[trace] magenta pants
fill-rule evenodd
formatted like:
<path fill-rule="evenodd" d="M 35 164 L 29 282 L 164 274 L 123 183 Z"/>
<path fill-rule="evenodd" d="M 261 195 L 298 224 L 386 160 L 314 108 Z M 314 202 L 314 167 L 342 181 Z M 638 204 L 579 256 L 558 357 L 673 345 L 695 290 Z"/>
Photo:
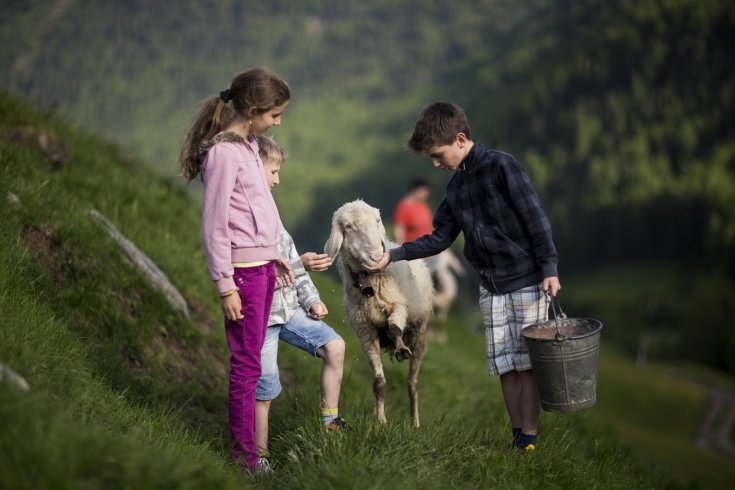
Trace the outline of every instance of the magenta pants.
<path fill-rule="evenodd" d="M 258 457 L 254 439 L 255 435 L 255 390 L 261 371 L 261 353 L 275 287 L 275 264 L 271 262 L 261 266 L 234 269 L 234 278 L 241 298 L 243 319 L 236 321 L 225 320 L 225 327 L 230 356 L 229 393 L 229 411 L 230 431 L 233 442 L 231 453 L 234 461 L 246 464 L 250 470 L 255 468 Z"/>

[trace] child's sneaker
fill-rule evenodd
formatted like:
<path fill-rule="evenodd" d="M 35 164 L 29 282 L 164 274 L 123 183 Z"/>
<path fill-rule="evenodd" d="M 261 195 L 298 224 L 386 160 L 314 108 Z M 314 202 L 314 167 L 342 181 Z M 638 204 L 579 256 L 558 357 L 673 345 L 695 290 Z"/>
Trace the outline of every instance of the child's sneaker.
<path fill-rule="evenodd" d="M 507 448 L 512 449 L 518 447 L 518 441 L 521 433 L 521 429 L 513 427 L 512 430 L 512 439 L 508 444 Z"/>
<path fill-rule="evenodd" d="M 348 430 L 352 428 L 342 417 L 337 417 L 328 424 L 325 427 L 327 431 L 335 431 Z"/>
<path fill-rule="evenodd" d="M 521 449 L 525 454 L 529 454 L 535 451 L 536 449 L 536 445 L 532 444 L 528 444 L 525 448 L 518 448 Z"/>
<path fill-rule="evenodd" d="M 273 473 L 273 470 L 270 464 L 269 459 L 269 452 L 259 452 L 257 462 L 255 467 L 254 474 L 259 475 L 263 475 Z"/>
<path fill-rule="evenodd" d="M 520 433 L 517 440 L 516 446 L 519 450 L 525 454 L 529 454 L 533 452 L 537 449 L 538 445 L 538 435 L 531 435 Z"/>

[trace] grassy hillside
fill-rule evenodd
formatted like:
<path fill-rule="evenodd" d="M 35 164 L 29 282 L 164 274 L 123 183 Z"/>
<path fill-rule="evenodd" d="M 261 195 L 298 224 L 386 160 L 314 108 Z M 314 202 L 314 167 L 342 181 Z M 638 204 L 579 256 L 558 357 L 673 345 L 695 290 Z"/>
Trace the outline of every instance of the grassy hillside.
<path fill-rule="evenodd" d="M 7 488 L 233 488 L 251 482 L 227 465 L 226 390 L 225 359 L 216 301 L 206 274 L 198 233 L 199 209 L 180 188 L 157 176 L 117 148 L 3 95 L 0 99 L 0 188 L 2 199 L 0 262 L 0 361 L 24 376 L 32 387 L 27 394 L 1 383 L 0 426 L 0 486 Z M 355 339 L 342 320 L 339 287 L 328 275 L 317 278 L 332 313 L 332 322 L 349 342 L 342 410 L 355 426 L 349 433 L 326 436 L 317 422 L 317 362 L 286 348 L 281 358 L 287 391 L 274 405 L 272 447 L 277 473 L 258 483 L 264 487 L 374 488 L 399 485 L 408 488 L 571 488 L 653 488 L 673 480 L 637 466 L 606 429 L 582 416 L 544 416 L 543 450 L 527 458 L 506 449 L 508 430 L 498 384 L 485 375 L 481 338 L 454 324 L 448 347 L 433 346 L 427 355 L 421 383 L 422 429 L 409 428 L 404 382 L 406 366 L 387 363 L 389 426 L 379 428 L 372 422 L 369 372 Z M 90 206 L 103 212 L 162 268 L 187 299 L 193 315 L 189 322 L 171 313 L 163 297 L 151 290 L 85 213 Z M 30 126 L 59 135 L 67 144 L 68 163 L 54 172 L 37 150 L 4 140 L 9 127 Z M 6 200 L 9 191 L 19 198 L 20 208 Z"/>
<path fill-rule="evenodd" d="M 613 433 L 626 445 L 632 448 L 632 456 L 642 466 L 665 474 L 674 481 L 689 480 L 692 484 L 707 488 L 728 488 L 735 477 L 735 459 L 723 449 L 715 447 L 713 452 L 706 452 L 695 446 L 695 438 L 703 422 L 710 404 L 709 395 L 705 387 L 725 383 L 732 394 L 732 377 L 726 377 L 688 365 L 651 363 L 644 368 L 639 367 L 608 345 L 602 352 L 599 377 L 600 399 L 597 407 L 585 416 L 590 420 L 611 428 Z"/>
<path fill-rule="evenodd" d="M 213 303 L 200 301 L 210 286 L 200 268 L 189 266 L 203 260 L 197 238 L 196 207 L 183 191 L 161 179 L 114 147 L 3 95 L 0 99 L 0 186 L 1 202 L 0 287 L 0 361 L 25 377 L 32 388 L 28 394 L 15 392 L 7 383 L 2 383 L 0 487 L 7 488 L 172 488 L 235 487 L 237 476 L 225 467 L 224 418 L 225 389 L 224 352 L 218 335 L 211 336 Z M 105 214 L 152 257 L 181 289 L 194 313 L 192 321 L 184 321 L 172 312 L 162 296 L 151 290 L 85 211 L 93 207 Z M 37 149 L 7 142 L 8 129 L 27 125 L 59 136 L 66 142 L 68 162 L 63 169 L 52 172 L 45 158 Z M 9 193 L 15 194 L 21 204 L 11 204 Z"/>

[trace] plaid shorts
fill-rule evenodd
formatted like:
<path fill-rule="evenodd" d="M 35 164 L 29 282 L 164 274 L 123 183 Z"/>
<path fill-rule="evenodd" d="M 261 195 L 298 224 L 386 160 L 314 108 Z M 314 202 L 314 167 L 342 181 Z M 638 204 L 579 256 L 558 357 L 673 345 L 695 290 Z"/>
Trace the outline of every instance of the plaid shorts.
<path fill-rule="evenodd" d="M 526 343 L 521 334 L 521 329 L 528 325 L 546 320 L 548 312 L 548 297 L 543 293 L 542 285 L 538 284 L 504 294 L 493 294 L 480 285 L 480 307 L 485 328 L 487 364 L 489 375 L 499 375 L 514 371 L 522 371 L 531 369 L 530 357 Z"/>

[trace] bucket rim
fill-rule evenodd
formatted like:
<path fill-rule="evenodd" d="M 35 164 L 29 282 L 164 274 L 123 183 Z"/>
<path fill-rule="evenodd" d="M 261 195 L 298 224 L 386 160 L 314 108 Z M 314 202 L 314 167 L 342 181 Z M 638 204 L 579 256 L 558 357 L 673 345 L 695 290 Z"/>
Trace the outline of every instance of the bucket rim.
<path fill-rule="evenodd" d="M 528 330 L 535 329 L 557 329 L 553 322 L 556 320 L 547 320 L 528 325 L 521 329 L 521 334 L 525 339 L 535 341 L 556 341 L 556 339 L 542 339 L 526 335 Z M 578 320 L 590 322 L 595 324 L 595 328 L 586 333 L 577 335 L 565 335 L 564 337 L 568 340 L 581 339 L 595 335 L 600 333 L 603 328 L 603 323 L 599 320 L 588 318 L 563 318 L 563 320 Z M 547 326 L 540 326 L 542 325 L 549 325 Z"/>

